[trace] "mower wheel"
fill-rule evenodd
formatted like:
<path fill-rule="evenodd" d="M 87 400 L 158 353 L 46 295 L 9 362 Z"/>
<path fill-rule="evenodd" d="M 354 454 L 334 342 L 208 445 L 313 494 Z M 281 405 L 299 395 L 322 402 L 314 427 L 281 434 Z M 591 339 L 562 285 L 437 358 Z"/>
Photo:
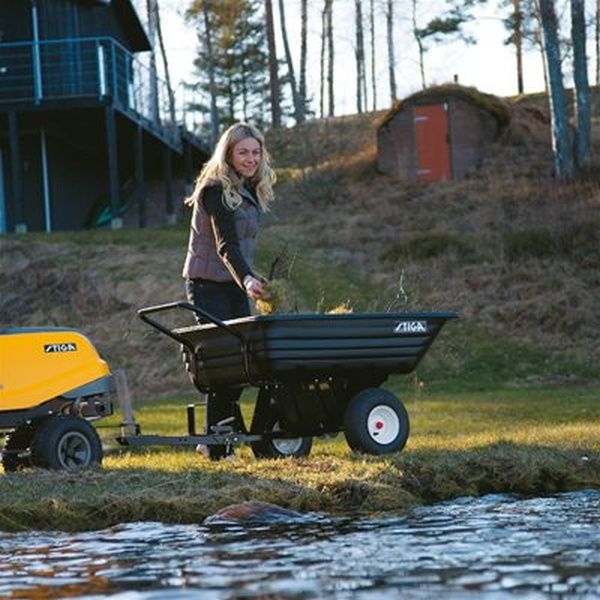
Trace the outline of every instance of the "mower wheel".
<path fill-rule="evenodd" d="M 29 426 L 21 426 L 16 429 L 7 436 L 2 453 L 2 464 L 5 472 L 15 472 L 31 466 L 31 455 L 29 450 L 35 430 Z"/>
<path fill-rule="evenodd" d="M 35 434 L 32 442 L 31 453 L 32 462 L 34 466 L 49 469 L 72 471 L 101 464 L 102 458 L 102 445 L 96 430 L 84 419 L 73 416 L 53 416 L 43 422 Z"/>
<path fill-rule="evenodd" d="M 405 446 L 409 433 L 409 420 L 407 412 L 402 402 L 392 393 L 386 390 L 378 388 L 368 388 L 355 395 L 351 400 L 345 412 L 344 419 L 344 431 L 347 442 L 352 450 L 375 455 L 380 455 L 399 451 Z"/>
<path fill-rule="evenodd" d="M 256 458 L 274 458 L 272 459 L 295 457 L 304 457 L 309 455 L 312 447 L 312 437 L 298 437 L 296 438 L 281 438 L 265 439 L 250 443 L 253 452 Z M 275 418 L 269 418 L 265 424 L 264 431 L 271 431 L 276 432 L 281 430 L 279 423 Z"/>

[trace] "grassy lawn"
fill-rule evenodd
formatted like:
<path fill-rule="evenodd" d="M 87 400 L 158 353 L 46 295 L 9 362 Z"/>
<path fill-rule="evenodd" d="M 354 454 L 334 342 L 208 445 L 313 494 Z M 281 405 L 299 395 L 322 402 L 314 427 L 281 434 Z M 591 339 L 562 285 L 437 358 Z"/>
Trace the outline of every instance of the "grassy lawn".
<path fill-rule="evenodd" d="M 537 327 L 526 328 L 531 340 L 484 329 L 487 324 L 467 315 L 446 325 L 416 372 L 407 377 L 392 377 L 384 386 L 405 401 L 411 421 L 411 434 L 404 452 L 379 458 L 350 452 L 342 435 L 316 440 L 310 458 L 284 461 L 255 460 L 249 447 L 238 448 L 237 460 L 212 463 L 189 448 L 177 450 L 161 447 L 134 450 L 118 447 L 114 439 L 119 415 L 98 423 L 106 447 L 103 468 L 79 473 L 32 471 L 0 475 L 0 530 L 41 529 L 88 530 L 128 521 L 153 520 L 175 523 L 199 522 L 225 505 L 251 499 L 272 502 L 301 511 L 314 511 L 337 515 L 398 513 L 413 505 L 484 493 L 513 493 L 533 496 L 600 485 L 600 377 L 594 356 L 565 347 L 559 353 L 533 337 Z M 165 280 L 148 276 L 127 295 L 123 292 L 138 267 L 150 273 L 165 273 L 188 235 L 182 226 L 150 232 L 100 232 L 57 235 L 56 269 L 62 278 L 70 262 L 60 262 L 74 254 L 84 256 L 67 281 L 76 297 L 89 300 L 89 281 L 80 278 L 86 263 L 92 261 L 98 270 L 92 281 L 101 290 L 120 290 L 119 302 L 100 304 L 92 322 L 84 310 L 76 321 L 77 306 L 66 303 L 54 322 L 87 329 L 97 321 L 97 329 L 90 332 L 102 350 L 108 349 L 112 368 L 124 368 L 141 383 L 153 383 L 160 392 L 135 394 L 149 400 L 134 407 L 144 434 L 186 434 L 185 403 L 199 401 L 182 371 L 175 346 L 158 347 L 153 355 L 145 329 L 129 325 L 137 307 L 180 296 L 179 274 Z M 301 310 L 322 312 L 347 302 L 357 311 L 381 311 L 393 300 L 373 284 L 338 265 L 333 268 L 317 254 L 292 252 L 291 284 Z M 259 265 L 266 271 L 284 244 L 275 235 L 259 248 Z M 243 396 L 243 410 L 249 422 L 254 404 L 249 391 Z M 106 265 L 91 251 L 111 242 Z M 25 244 L 14 259 L 31 261 Z M 41 304 L 39 310 L 46 320 L 50 308 Z M 60 277 L 48 286 L 66 286 Z M 168 398 L 154 398 L 167 389 Z M 180 394 L 175 389 L 191 391 Z"/>
<path fill-rule="evenodd" d="M 465 451 L 500 443 L 511 443 L 527 446 L 545 445 L 559 449 L 584 449 L 600 453 L 600 387 L 553 387 L 522 389 L 511 389 L 493 392 L 430 393 L 417 391 L 407 392 L 405 382 L 400 378 L 391 378 L 384 386 L 404 399 L 411 421 L 411 434 L 405 452 L 457 450 Z M 197 401 L 198 397 L 192 395 L 177 400 L 148 403 L 136 409 L 136 417 L 144 432 L 165 435 L 186 435 L 185 405 Z M 313 455 L 332 455 L 349 458 L 351 454 L 342 435 L 332 438 L 317 439 L 313 448 Z M 245 419 L 248 424 L 252 416 L 254 391 L 246 390 L 241 403 Z M 120 461 L 127 460 L 121 451 L 118 455 L 107 458 L 107 465 L 119 467 Z M 252 454 L 248 447 L 241 447 L 238 455 L 250 461 Z M 113 417 L 101 424 L 118 424 L 118 419 Z M 200 407 L 197 411 L 201 427 L 203 411 Z"/>
<path fill-rule="evenodd" d="M 411 435 L 404 452 L 383 457 L 370 457 L 350 452 L 341 433 L 338 437 L 316 440 L 310 458 L 279 461 L 255 460 L 249 447 L 238 447 L 237 460 L 213 463 L 189 449 L 178 450 L 159 448 L 130 450 L 117 447 L 112 440 L 117 430 L 100 428 L 107 450 L 102 469 L 75 474 L 35 471 L 0 476 L 0 529 L 15 530 L 30 528 L 71 530 L 100 528 L 123 521 L 158 520 L 169 522 L 198 522 L 224 505 L 250 499 L 272 502 L 299 510 L 341 514 L 368 514 L 399 512 L 414 504 L 437 501 L 464 495 L 507 492 L 528 495 L 542 495 L 566 490 L 600 486 L 600 387 L 538 387 L 482 392 L 431 393 L 421 389 L 407 391 L 404 379 L 392 378 L 385 387 L 403 396 L 411 419 Z M 144 433 L 184 434 L 186 429 L 185 404 L 196 399 L 191 396 L 165 401 L 157 401 L 136 407 L 136 415 Z M 248 391 L 242 401 L 246 419 L 251 415 L 253 402 Z M 118 425 L 117 416 L 100 424 Z"/>

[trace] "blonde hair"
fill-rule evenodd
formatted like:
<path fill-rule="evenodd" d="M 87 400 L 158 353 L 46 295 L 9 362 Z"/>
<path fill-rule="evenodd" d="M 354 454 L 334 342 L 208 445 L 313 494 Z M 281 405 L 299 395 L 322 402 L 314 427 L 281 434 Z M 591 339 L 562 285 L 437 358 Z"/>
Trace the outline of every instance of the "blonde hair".
<path fill-rule="evenodd" d="M 210 159 L 205 163 L 196 180 L 194 190 L 184 202 L 187 206 L 192 206 L 201 199 L 204 188 L 214 184 L 221 184 L 223 188 L 223 203 L 231 209 L 237 208 L 243 202 L 239 190 L 243 181 L 231 166 L 229 162 L 233 148 L 238 142 L 248 138 L 253 138 L 259 143 L 261 150 L 261 157 L 259 165 L 255 174 L 249 181 L 255 188 L 257 199 L 263 211 L 267 211 L 274 198 L 272 187 L 276 180 L 276 176 L 270 165 L 270 157 L 265 147 L 264 137 L 256 128 L 247 123 L 239 122 L 228 128 L 221 136 Z"/>

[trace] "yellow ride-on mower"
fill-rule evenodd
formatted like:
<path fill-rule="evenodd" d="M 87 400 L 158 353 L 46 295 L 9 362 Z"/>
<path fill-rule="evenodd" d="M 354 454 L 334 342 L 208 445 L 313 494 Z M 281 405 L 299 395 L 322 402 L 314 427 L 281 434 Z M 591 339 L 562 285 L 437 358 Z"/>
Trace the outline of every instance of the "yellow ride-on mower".
<path fill-rule="evenodd" d="M 6 472 L 15 471 L 31 466 L 53 469 L 73 470 L 100 464 L 102 459 L 102 446 L 98 434 L 89 422 L 112 414 L 113 408 L 110 395 L 113 390 L 113 379 L 107 364 L 100 357 L 89 339 L 79 331 L 63 328 L 15 328 L 0 331 L 0 435 L 5 437 L 2 453 L 2 464 Z"/>

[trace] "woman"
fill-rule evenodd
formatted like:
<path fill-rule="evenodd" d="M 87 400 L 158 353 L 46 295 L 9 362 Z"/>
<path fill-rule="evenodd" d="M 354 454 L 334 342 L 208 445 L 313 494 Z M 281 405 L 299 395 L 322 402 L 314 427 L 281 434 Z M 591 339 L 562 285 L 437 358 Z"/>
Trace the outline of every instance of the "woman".
<path fill-rule="evenodd" d="M 254 272 L 254 257 L 255 241 L 261 212 L 267 211 L 274 195 L 272 187 L 275 177 L 262 135 L 251 125 L 238 122 L 225 131 L 219 140 L 212 156 L 202 169 L 197 179 L 193 193 L 185 202 L 193 208 L 189 242 L 183 270 L 187 298 L 193 303 L 220 319 L 224 320 L 251 315 L 248 297 L 256 301 L 265 294 L 265 281 Z M 239 408 L 240 389 L 223 388 L 212 392 L 207 399 L 206 421 L 207 433 L 211 433 L 211 427 L 233 416 L 239 427 L 243 425 Z M 227 455 L 229 448 L 212 445 L 208 449 L 209 458 L 218 459 Z M 205 321 L 197 317 L 200 323 Z"/>

